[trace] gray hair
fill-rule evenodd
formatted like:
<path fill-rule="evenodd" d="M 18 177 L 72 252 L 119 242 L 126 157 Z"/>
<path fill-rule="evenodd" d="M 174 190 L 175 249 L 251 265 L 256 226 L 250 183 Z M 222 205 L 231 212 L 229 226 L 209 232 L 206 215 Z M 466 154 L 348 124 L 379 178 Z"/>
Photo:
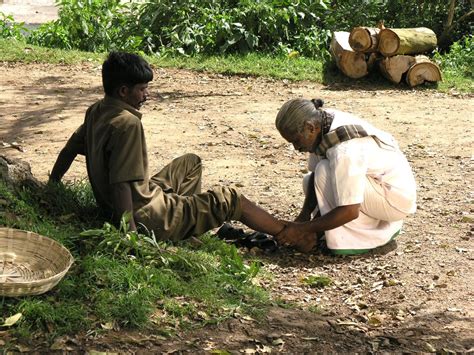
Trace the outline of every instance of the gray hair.
<path fill-rule="evenodd" d="M 322 127 L 323 111 L 320 109 L 323 105 L 323 101 L 320 99 L 307 100 L 298 98 L 287 101 L 280 109 L 277 115 L 275 123 L 276 127 L 280 133 L 285 133 L 291 135 L 303 132 L 305 122 L 311 121 L 316 123 Z"/>

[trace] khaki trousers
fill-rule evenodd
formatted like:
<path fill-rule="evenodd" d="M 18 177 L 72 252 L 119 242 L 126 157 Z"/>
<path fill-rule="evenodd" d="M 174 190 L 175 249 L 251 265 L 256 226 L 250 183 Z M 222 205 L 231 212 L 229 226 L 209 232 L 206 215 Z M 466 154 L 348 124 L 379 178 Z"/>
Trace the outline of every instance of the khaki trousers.
<path fill-rule="evenodd" d="M 136 211 L 135 215 L 137 222 L 141 223 L 154 232 L 156 237 L 161 240 L 171 240 L 175 241 L 187 238 L 194 235 L 200 235 L 221 225 L 224 221 L 241 219 L 241 212 L 240 193 L 231 187 L 218 187 L 205 192 L 201 192 L 202 162 L 196 154 L 187 154 L 175 159 L 150 179 L 150 190 L 155 192 L 152 201 L 147 205 Z"/>

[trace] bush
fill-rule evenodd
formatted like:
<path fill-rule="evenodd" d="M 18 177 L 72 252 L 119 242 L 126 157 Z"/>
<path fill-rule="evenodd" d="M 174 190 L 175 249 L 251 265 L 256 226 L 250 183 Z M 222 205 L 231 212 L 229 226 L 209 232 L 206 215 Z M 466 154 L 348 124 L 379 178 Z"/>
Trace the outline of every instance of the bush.
<path fill-rule="evenodd" d="M 304 0 L 300 1 L 278 0 L 263 0 L 259 1 L 243 0 L 238 1 L 224 0 L 193 0 L 183 3 L 170 0 L 154 0 L 141 5 L 139 12 L 139 21 L 142 27 L 149 28 L 154 36 L 155 47 L 187 54 L 204 53 L 244 53 L 252 51 L 278 52 L 283 51 L 288 53 L 294 50 L 308 56 L 319 56 L 326 51 L 326 46 L 330 33 L 321 27 L 321 17 L 327 8 L 325 1 Z"/>
<path fill-rule="evenodd" d="M 435 53 L 434 58 L 440 65 L 444 73 L 445 72 L 454 72 L 466 77 L 474 78 L 474 36 L 470 35 L 452 44 L 448 53 L 442 54 L 438 52 Z"/>
<path fill-rule="evenodd" d="M 14 38 L 19 40 L 23 38 L 25 33 L 28 31 L 24 25 L 24 23 L 16 23 L 13 16 L 4 14 L 3 12 L 0 12 L 0 38 Z"/>
<path fill-rule="evenodd" d="M 158 52 L 162 54 L 177 53 L 189 55 L 200 54 L 220 54 L 258 52 L 277 54 L 297 53 L 304 56 L 322 59 L 328 56 L 328 48 L 331 32 L 338 30 L 348 31 L 355 26 L 375 26 L 380 20 L 384 20 L 386 27 L 430 27 L 439 37 L 443 32 L 449 10 L 449 1 L 441 0 L 432 1 L 422 0 L 414 7 L 409 0 L 364 0 L 357 2 L 350 0 L 193 0 L 186 1 L 166 0 L 151 0 L 144 2 L 123 2 L 119 0 L 57 0 L 60 8 L 58 20 L 43 25 L 30 36 L 30 42 L 45 46 L 92 51 L 126 50 L 135 52 L 140 51 L 148 53 Z M 469 25 L 466 21 L 453 27 L 450 36 L 457 41 L 469 32 Z M 469 0 L 459 0 L 455 9 L 454 20 L 458 19 L 470 9 Z"/>
<path fill-rule="evenodd" d="M 143 31 L 142 36 L 137 34 L 134 21 L 133 6 L 129 4 L 124 4 L 119 0 L 61 0 L 56 2 L 59 7 L 59 19 L 42 25 L 29 36 L 29 43 L 66 49 L 77 49 L 94 52 L 108 51 L 116 49 L 129 51 L 152 50 L 148 46 L 147 38 L 143 37 L 149 31 Z"/>

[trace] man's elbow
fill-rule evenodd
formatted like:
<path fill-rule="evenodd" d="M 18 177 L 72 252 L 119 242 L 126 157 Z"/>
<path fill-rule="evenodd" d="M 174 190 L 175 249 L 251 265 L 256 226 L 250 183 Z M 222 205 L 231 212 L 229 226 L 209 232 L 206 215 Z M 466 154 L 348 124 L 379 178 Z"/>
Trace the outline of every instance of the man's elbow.
<path fill-rule="evenodd" d="M 360 209 L 360 204 L 355 204 L 353 205 L 349 205 L 345 206 L 346 217 L 348 222 L 356 219 L 359 217 Z"/>

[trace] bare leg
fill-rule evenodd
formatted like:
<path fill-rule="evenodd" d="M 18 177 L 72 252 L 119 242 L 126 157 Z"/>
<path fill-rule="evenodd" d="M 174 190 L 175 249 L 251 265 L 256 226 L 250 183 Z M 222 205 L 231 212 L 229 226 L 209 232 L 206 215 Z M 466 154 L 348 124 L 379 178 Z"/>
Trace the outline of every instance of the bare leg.
<path fill-rule="evenodd" d="M 242 213 L 240 221 L 252 229 L 272 235 L 277 235 L 285 226 L 284 222 L 279 220 L 254 203 L 247 199 L 245 196 L 241 195 L 241 201 Z"/>

